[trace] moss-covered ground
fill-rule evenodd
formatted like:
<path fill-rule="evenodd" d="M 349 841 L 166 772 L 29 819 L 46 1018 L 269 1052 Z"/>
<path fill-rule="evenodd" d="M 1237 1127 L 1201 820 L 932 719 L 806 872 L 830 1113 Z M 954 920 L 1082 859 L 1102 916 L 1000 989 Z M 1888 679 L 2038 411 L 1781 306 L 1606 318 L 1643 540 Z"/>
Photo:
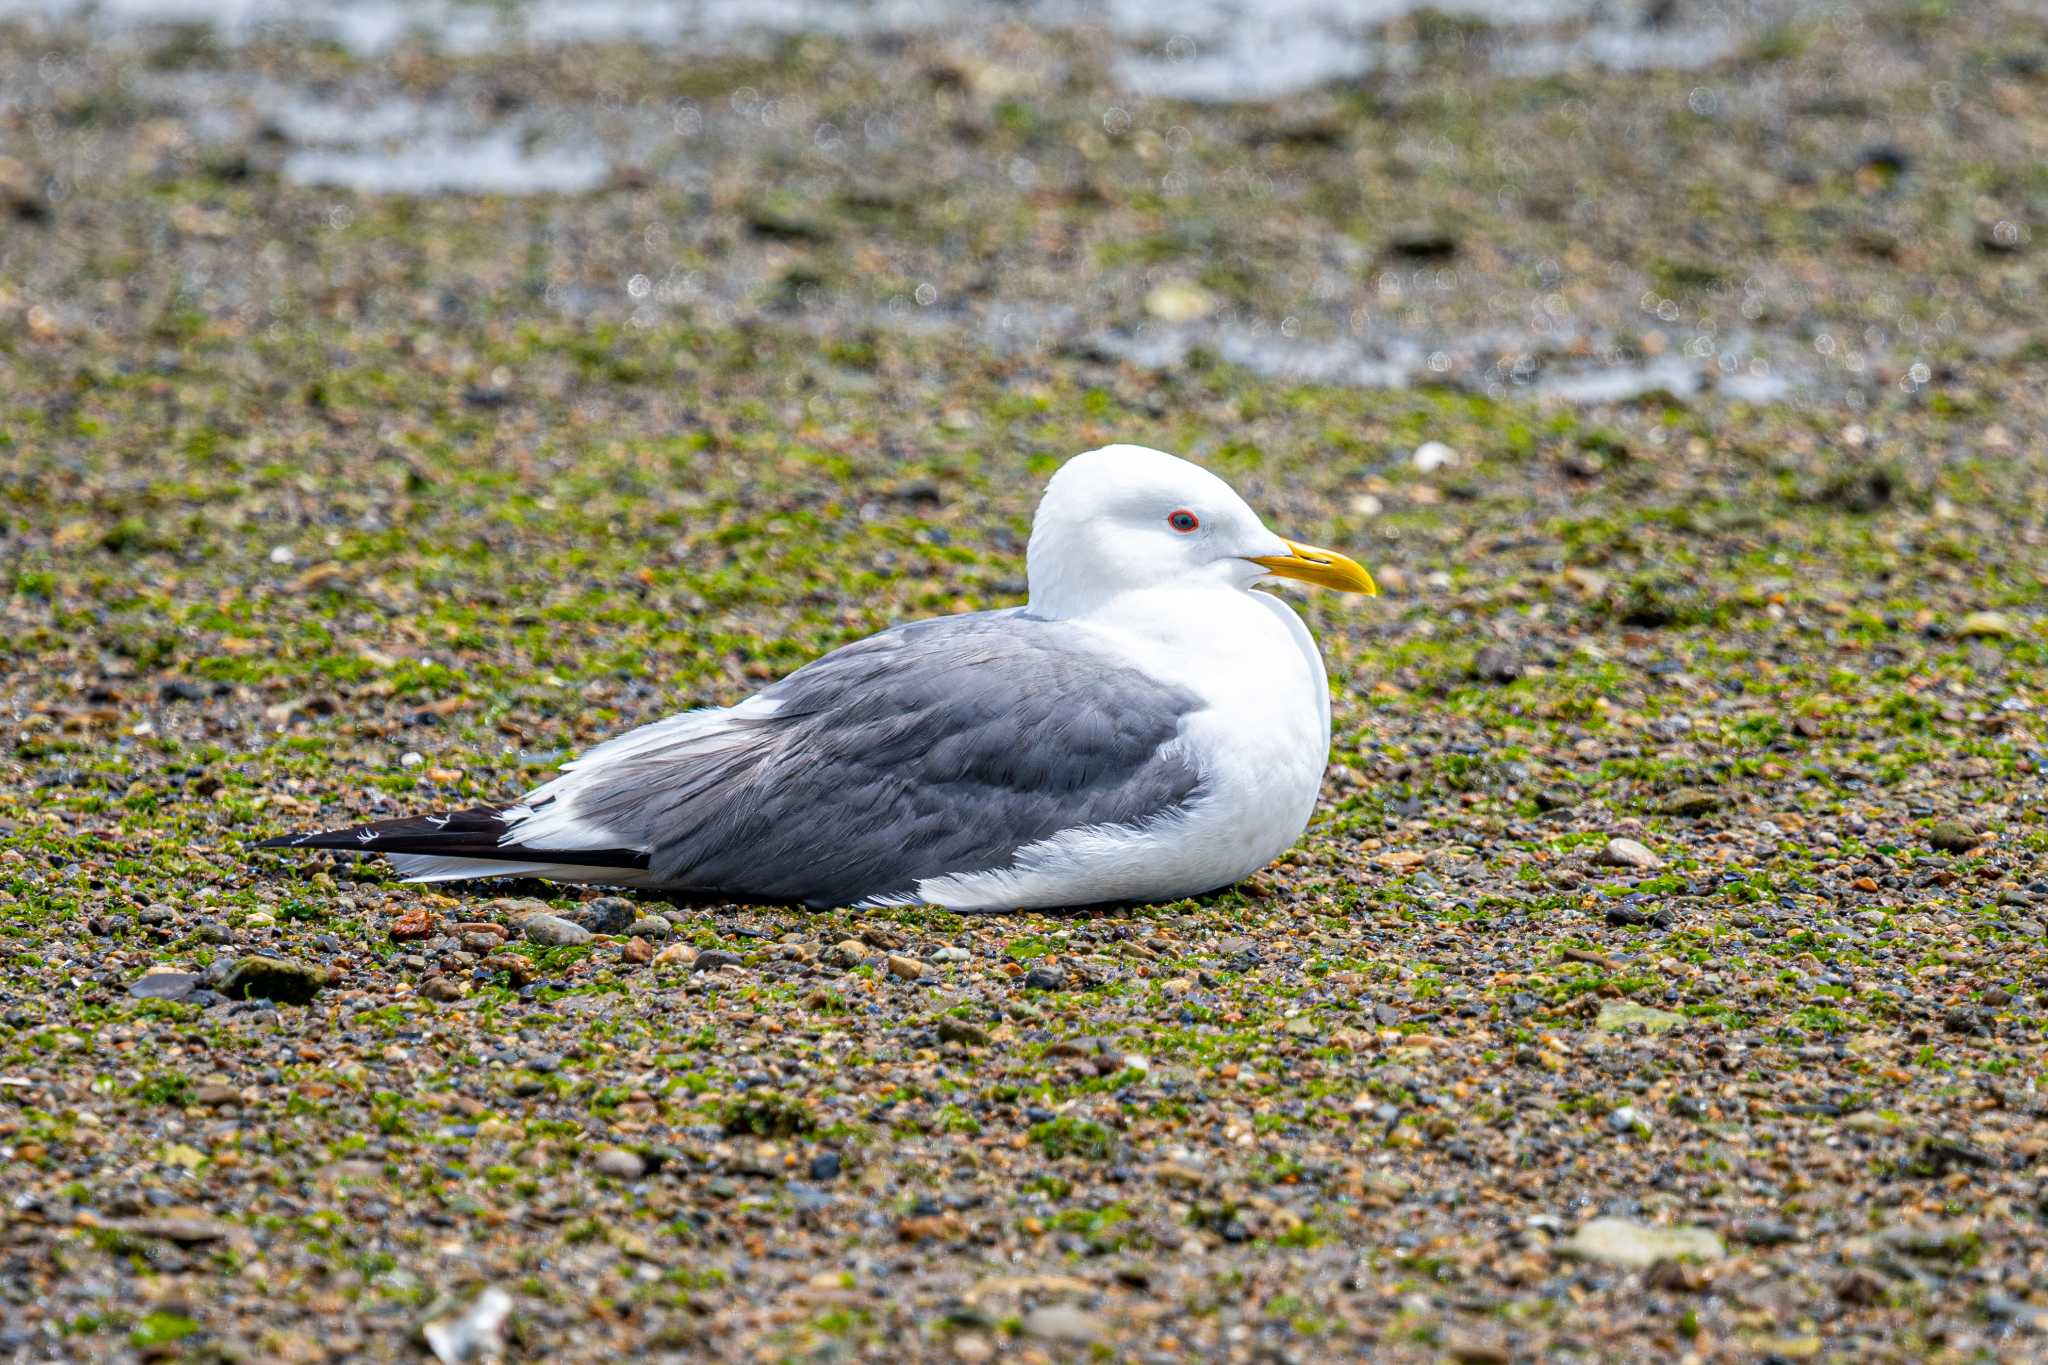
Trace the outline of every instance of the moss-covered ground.
<path fill-rule="evenodd" d="M 2048 1346 L 2048 817 L 2048 331 L 2039 225 L 2048 219 L 2048 36 L 2037 15 L 1914 4 L 1773 29 L 1708 72 L 1498 76 L 1481 25 L 1411 23 L 1412 70 L 1255 109 L 1124 104 L 1086 34 L 789 42 L 751 56 L 681 60 L 623 46 L 469 58 L 414 44 L 375 64 L 317 43 L 225 47 L 184 29 L 121 45 L 19 24 L 0 138 L 0 551 L 0 1347 L 23 1358 L 358 1359 L 416 1355 L 415 1328 L 494 1284 L 512 1295 L 516 1359 L 717 1358 L 2037 1359 Z M 732 702 L 823 650 L 904 618 L 1017 603 L 1035 492 L 1064 455 L 1113 440 L 1163 446 L 1217 468 L 1285 533 L 1350 549 L 1388 589 L 1382 599 L 1297 598 L 1330 663 L 1337 737 L 1323 805 L 1298 849 L 1247 884 L 1195 902 L 1078 915 L 817 912 L 638 900 L 673 936 L 541 949 L 473 928 L 586 897 L 533 882 L 450 891 L 398 886 L 377 864 L 253 851 L 270 834 L 515 796 L 582 745 L 688 705 Z M 584 119 L 620 149 L 607 185 L 582 196 L 388 198 L 295 184 L 246 102 L 257 80 Z M 1129 331 L 1200 311 L 1252 335 L 1555 336 L 1395 392 L 1300 383 L 1194 351 L 1161 370 L 988 321 L 1065 304 Z M 1568 407 L 1521 383 L 1513 362 L 1610 364 L 1720 349 L 1793 383 L 1763 404 L 1715 390 Z M 147 967 L 218 973 L 253 952 L 327 971 L 310 1006 L 136 998 Z M 1598 1215 L 1712 1229 L 1726 1255 L 1632 1269 L 1567 1254 L 1575 1230 Z M 1644 844 L 1661 866 L 1604 863 L 1614 837 Z"/>

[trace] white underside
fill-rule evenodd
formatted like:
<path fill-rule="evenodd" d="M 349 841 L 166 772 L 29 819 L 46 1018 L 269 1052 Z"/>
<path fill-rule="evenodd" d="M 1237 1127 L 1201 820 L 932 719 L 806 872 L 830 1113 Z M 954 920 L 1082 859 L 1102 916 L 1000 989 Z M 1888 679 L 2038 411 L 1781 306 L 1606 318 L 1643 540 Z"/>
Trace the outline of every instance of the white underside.
<path fill-rule="evenodd" d="M 978 910 L 1042 908 L 1124 901 L 1169 901 L 1230 885 L 1266 865 L 1299 838 L 1313 810 L 1329 752 L 1329 702 L 1323 665 L 1311 635 L 1290 606 L 1266 592 L 1182 588 L 1127 593 L 1080 623 L 1137 667 L 1195 690 L 1207 704 L 1184 719 L 1178 739 L 1203 775 L 1198 797 L 1169 815 L 1139 824 L 1082 826 L 1021 849 L 1009 865 L 925 879 L 909 895 L 880 890 L 866 905 L 923 904 Z M 603 782 L 610 763 L 658 745 L 681 757 L 708 755 L 739 741 L 732 721 L 741 716 L 771 714 L 775 704 L 755 698 L 730 709 L 710 708 L 680 714 L 616 737 L 574 761 L 512 811 L 506 843 L 569 850 L 621 847 L 620 837 L 583 817 L 577 795 Z M 409 881 L 428 882 L 495 876 L 531 876 L 572 883 L 658 888 L 644 869 L 396 854 L 391 862 Z"/>
<path fill-rule="evenodd" d="M 960 909 L 1046 908 L 1125 901 L 1165 901 L 1191 896 L 1233 884 L 1268 864 L 1298 839 L 1312 813 L 1327 762 L 1329 723 L 1327 680 L 1314 640 L 1292 608 L 1267 592 L 1192 593 L 1169 591 L 1128 595 L 1090 624 L 1134 664 L 1197 690 L 1209 704 L 1184 720 L 1180 738 L 1204 776 L 1200 795 L 1177 812 L 1139 825 L 1099 825 L 1072 829 L 1021 849 L 1010 866 L 923 880 L 912 895 L 876 897 L 868 904 L 931 904 Z"/>

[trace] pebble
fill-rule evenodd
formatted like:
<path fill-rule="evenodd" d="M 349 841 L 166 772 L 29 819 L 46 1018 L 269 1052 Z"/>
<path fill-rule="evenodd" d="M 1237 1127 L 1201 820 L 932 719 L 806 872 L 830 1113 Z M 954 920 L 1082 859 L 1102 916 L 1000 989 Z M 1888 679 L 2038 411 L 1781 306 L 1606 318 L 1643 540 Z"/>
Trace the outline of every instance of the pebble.
<path fill-rule="evenodd" d="M 808 1166 L 808 1173 L 811 1181 L 821 1183 L 837 1180 L 842 1170 L 842 1159 L 839 1153 L 831 1151 L 814 1154 Z"/>
<path fill-rule="evenodd" d="M 387 933 L 393 942 L 409 942 L 425 940 L 432 937 L 436 930 L 435 918 L 432 912 L 423 907 L 417 907 L 406 912 L 392 922 Z"/>
<path fill-rule="evenodd" d="M 1100 1317 L 1069 1305 L 1055 1304 L 1035 1308 L 1024 1314 L 1020 1324 L 1024 1335 L 1041 1340 L 1073 1345 L 1086 1345 L 1096 1342 L 1104 1335 L 1105 1325 Z"/>
<path fill-rule="evenodd" d="M 1607 1001 L 1601 1007 L 1594 1024 L 1597 1029 L 1610 1032 L 1620 1032 L 1638 1026 L 1648 1033 L 1660 1033 L 1677 1027 L 1686 1022 L 1684 1015 L 1626 1001 Z"/>
<path fill-rule="evenodd" d="M 1607 1125 L 1615 1134 L 1649 1136 L 1649 1125 L 1632 1106 L 1621 1106 L 1610 1112 L 1607 1117 Z"/>
<path fill-rule="evenodd" d="M 600 1152 L 593 1162 L 593 1169 L 599 1174 L 618 1180 L 637 1180 L 645 1174 L 646 1165 L 642 1157 L 630 1150 L 613 1147 Z"/>
<path fill-rule="evenodd" d="M 836 943 L 825 955 L 827 962 L 835 966 L 846 967 L 857 965 L 865 961 L 870 956 L 870 950 L 866 944 L 857 939 L 850 938 Z"/>
<path fill-rule="evenodd" d="M 1775 1246 L 1789 1244 L 1803 1240 L 1801 1233 L 1794 1225 L 1779 1219 L 1761 1218 L 1743 1221 L 1730 1230 L 1734 1240 L 1757 1246 Z"/>
<path fill-rule="evenodd" d="M 1927 836 L 1929 844 L 1937 850 L 1958 854 L 1970 852 L 1983 842 L 1983 838 L 1968 824 L 1960 820 L 1951 818 L 1942 820 L 1933 825 Z"/>
<path fill-rule="evenodd" d="M 1633 839 L 1617 837 L 1610 838 L 1593 860 L 1598 865 L 1646 870 L 1655 870 L 1664 867 L 1663 860 L 1645 845 Z"/>
<path fill-rule="evenodd" d="M 637 918 L 637 908 L 633 902 L 622 897 L 608 896 L 587 902 L 569 912 L 566 918 L 595 935 L 611 935 L 625 933 Z"/>
<path fill-rule="evenodd" d="M 936 949 L 931 955 L 933 961 L 948 964 L 956 964 L 971 960 L 972 955 L 969 950 L 951 945 Z"/>
<path fill-rule="evenodd" d="M 555 947 L 587 944 L 595 937 L 591 931 L 564 918 L 551 914 L 533 914 L 521 921 L 520 928 L 525 938 L 532 943 Z"/>
<path fill-rule="evenodd" d="M 169 970 L 153 970 L 130 985 L 128 993 L 131 997 L 174 1001 L 185 1000 L 200 988 L 202 978 L 197 973 Z"/>
<path fill-rule="evenodd" d="M 693 970 L 697 972 L 712 971 L 727 967 L 742 967 L 745 961 L 738 954 L 723 950 L 707 950 L 699 953 L 693 963 Z"/>
<path fill-rule="evenodd" d="M 937 1028 L 938 1037 L 943 1041 L 972 1046 L 986 1046 L 990 1041 L 990 1036 L 986 1030 L 969 1021 L 948 1015 L 939 1020 Z"/>
<path fill-rule="evenodd" d="M 1965 616 L 1958 628 L 1957 633 L 1960 638 L 2000 638 L 2013 636 L 2016 632 L 2015 626 L 2009 617 L 1997 611 L 1984 610 L 1972 612 Z"/>
<path fill-rule="evenodd" d="M 1056 966 L 1042 965 L 1031 968 L 1022 981 L 1026 989 L 1052 991 L 1062 989 L 1066 983 L 1067 975 L 1064 969 Z"/>
<path fill-rule="evenodd" d="M 1697 787 L 1685 787 L 1673 792 L 1655 807 L 1659 814 L 1683 817 L 1698 817 L 1719 809 L 1725 803 L 1721 794 L 1709 789 Z"/>
<path fill-rule="evenodd" d="M 1697 1227 L 1667 1227 L 1645 1224 L 1621 1217 L 1605 1216 L 1590 1220 L 1556 1248 L 1560 1255 L 1631 1269 L 1644 1269 L 1658 1261 L 1688 1257 L 1701 1261 L 1718 1261 L 1727 1255 L 1721 1239 L 1708 1229 Z"/>
<path fill-rule="evenodd" d="M 461 984 L 452 978 L 444 976 L 439 976 L 428 979 L 420 986 L 419 993 L 427 999 L 445 1003 L 461 999 L 464 993 Z"/>
<path fill-rule="evenodd" d="M 923 977 L 929 970 L 925 964 L 913 958 L 897 955 L 890 955 L 887 959 L 887 966 L 890 973 L 903 980 L 917 980 Z"/>
<path fill-rule="evenodd" d="M 218 986 L 219 993 L 229 999 L 244 1000 L 268 1000 L 286 1004 L 305 1005 L 330 982 L 324 969 L 291 960 L 263 955 L 249 955 L 237 960 Z"/>
<path fill-rule="evenodd" d="M 1411 456 L 1411 464 L 1420 473 L 1431 473 L 1456 463 L 1458 458 L 1456 450 L 1444 443 L 1437 441 L 1427 441 L 1415 449 Z"/>
<path fill-rule="evenodd" d="M 643 939 L 665 939 L 672 934 L 672 926 L 669 920 L 659 915 L 649 915 L 635 919 L 628 927 L 626 931 L 631 937 Z"/>
<path fill-rule="evenodd" d="M 1490 644 L 1480 649 L 1475 658 L 1472 671 L 1474 676 L 1482 681 L 1500 684 L 1510 683 L 1521 677 L 1524 669 L 1519 653 L 1510 645 Z"/>
<path fill-rule="evenodd" d="M 687 967 L 694 963 L 698 955 L 698 950 L 692 945 L 684 943 L 676 943 L 661 949 L 652 960 L 652 966 L 657 970 L 676 967 Z"/>

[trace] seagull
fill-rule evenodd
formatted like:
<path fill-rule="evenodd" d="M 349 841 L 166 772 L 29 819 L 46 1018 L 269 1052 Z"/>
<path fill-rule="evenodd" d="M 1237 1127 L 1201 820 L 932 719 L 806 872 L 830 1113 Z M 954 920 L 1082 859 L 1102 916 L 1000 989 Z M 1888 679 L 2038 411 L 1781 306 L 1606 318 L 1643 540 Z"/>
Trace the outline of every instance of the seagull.
<path fill-rule="evenodd" d="M 905 623 L 836 649 L 736 705 L 688 710 L 601 742 L 517 803 L 266 840 L 261 846 L 378 851 L 414 883 L 506 876 L 648 888 L 747 902 L 869 907 L 925 904 L 982 911 L 1176 900 L 1224 888 L 1268 865 L 1306 830 L 1327 764 L 1331 731 L 1328 683 L 1316 642 L 1296 611 L 1260 586 L 1282 578 L 1371 595 L 1377 591 L 1369 572 L 1343 554 L 1279 537 L 1221 478 L 1186 460 L 1141 446 L 1113 445 L 1072 457 L 1048 481 L 1027 546 L 1027 605 Z"/>

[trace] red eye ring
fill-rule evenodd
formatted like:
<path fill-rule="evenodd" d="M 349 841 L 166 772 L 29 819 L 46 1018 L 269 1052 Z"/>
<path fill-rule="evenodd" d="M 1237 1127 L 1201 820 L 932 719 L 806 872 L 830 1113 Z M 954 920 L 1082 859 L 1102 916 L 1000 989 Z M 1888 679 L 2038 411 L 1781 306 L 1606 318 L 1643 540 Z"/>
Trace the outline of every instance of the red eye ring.
<path fill-rule="evenodd" d="M 1170 527 L 1179 533 L 1191 533 L 1200 526 L 1199 518 L 1188 509 L 1176 509 L 1168 514 L 1167 521 Z"/>

